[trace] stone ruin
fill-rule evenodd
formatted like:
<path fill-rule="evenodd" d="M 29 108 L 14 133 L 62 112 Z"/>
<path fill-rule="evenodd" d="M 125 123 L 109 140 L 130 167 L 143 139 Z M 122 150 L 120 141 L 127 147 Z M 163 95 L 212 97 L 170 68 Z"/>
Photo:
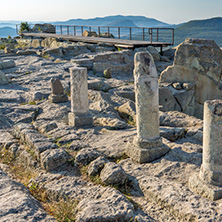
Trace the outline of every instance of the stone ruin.
<path fill-rule="evenodd" d="M 165 90 L 161 94 L 165 100 L 161 101 L 163 109 L 174 109 L 174 108 L 187 114 L 195 116 L 199 118 L 203 118 L 203 105 L 206 100 L 217 99 L 222 97 L 222 84 L 221 80 L 222 74 L 222 51 L 213 40 L 187 39 L 177 47 L 175 54 L 174 63 L 161 73 L 160 80 L 160 85 L 166 88 L 159 90 Z"/>
<path fill-rule="evenodd" d="M 163 144 L 159 134 L 159 96 L 158 77 L 154 62 L 152 56 L 148 53 L 144 52 L 136 53 L 134 62 L 135 66 L 134 71 L 134 76 L 136 107 L 136 111 L 137 135 L 132 143 L 127 144 L 126 152 L 132 159 L 137 161 L 140 163 L 150 162 L 161 157 L 169 151 L 169 148 Z"/>
<path fill-rule="evenodd" d="M 57 78 L 53 78 L 51 79 L 50 80 L 50 81 L 52 92 L 48 98 L 49 101 L 53 103 L 59 103 L 66 102 L 68 101 L 68 97 L 64 92 L 64 90 L 60 80 Z"/>
<path fill-rule="evenodd" d="M 92 125 L 93 121 L 93 119 L 90 113 L 89 114 L 88 96 L 88 92 L 87 73 L 87 69 L 85 68 L 78 67 L 76 68 L 70 68 L 70 72 L 71 90 L 71 111 L 69 114 L 69 123 L 71 126 L 75 126 L 79 127 L 80 126 L 84 126 L 88 125 L 88 126 Z"/>
<path fill-rule="evenodd" d="M 79 201 L 72 207 L 76 210 L 75 221 L 85 221 L 96 220 L 100 222 L 113 220 L 122 221 L 220 221 L 222 217 L 221 204 L 221 112 L 222 102 L 218 100 L 210 100 L 204 103 L 204 126 L 202 120 L 177 111 L 191 112 L 192 104 L 196 105 L 196 89 L 199 73 L 207 67 L 191 53 L 198 54 L 194 45 L 200 46 L 201 40 L 188 40 L 178 48 L 173 66 L 162 72 L 161 77 L 159 95 L 158 94 L 158 76 L 163 68 L 170 63 L 165 56 L 174 50 L 167 50 L 161 55 L 152 48 L 146 48 L 131 50 L 116 51 L 113 47 L 101 45 L 59 43 L 54 38 L 43 43 L 56 48 L 42 48 L 41 43 L 36 49 L 29 49 L 12 54 L 6 54 L 4 62 L 10 59 L 16 63 L 1 68 L 9 80 L 8 84 L 0 87 L 0 159 L 7 153 L 13 155 L 14 167 L 22 163 L 26 170 L 31 170 L 35 174 L 26 184 L 30 189 L 42 187 L 52 201 L 65 200 L 64 205 L 69 200 Z M 22 221 L 37 218 L 41 221 L 55 221 L 30 194 L 26 188 L 9 177 L 8 170 L 11 166 L 0 163 L 0 205 L 0 218 L 8 222 L 15 218 Z M 180 70 L 191 71 L 195 76 L 195 81 L 186 80 L 164 81 L 164 73 L 177 67 Z M 185 62 L 182 67 L 178 65 L 179 53 L 186 52 L 192 59 L 194 67 L 184 67 L 190 63 L 184 55 Z M 209 79 L 216 84 L 212 76 L 216 72 L 209 63 Z M 111 78 L 105 78 L 104 71 L 110 67 L 112 71 Z M 201 46 L 203 56 L 210 52 L 207 47 Z M 46 55 L 47 52 L 51 58 L 44 58 L 35 55 Z M 67 94 L 71 96 L 67 99 L 59 99 Z M 197 60 L 202 68 L 198 71 Z M 195 96 L 195 100 L 190 99 L 189 95 Z M 185 50 L 179 50 L 184 44 Z M 32 55 L 25 51 L 32 50 Z M 134 79 L 132 73 L 134 67 Z"/>
<path fill-rule="evenodd" d="M 213 100 L 204 102 L 204 123 L 203 146 L 203 158 L 201 167 L 199 175 L 192 175 L 189 181 L 190 188 L 204 197 L 209 198 L 213 200 L 217 200 L 222 198 L 222 151 L 221 147 L 222 141 L 222 100 Z"/>
<path fill-rule="evenodd" d="M 55 25 L 54 27 L 52 24 L 48 24 L 46 23 L 44 24 L 35 24 L 33 28 L 32 27 L 31 32 L 37 32 L 50 33 L 54 33 L 55 35 L 56 31 Z"/>

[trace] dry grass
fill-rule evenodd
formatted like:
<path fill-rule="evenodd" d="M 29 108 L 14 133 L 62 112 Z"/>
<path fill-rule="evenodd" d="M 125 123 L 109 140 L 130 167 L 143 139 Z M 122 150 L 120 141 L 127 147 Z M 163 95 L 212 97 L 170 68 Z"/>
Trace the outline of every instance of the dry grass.
<path fill-rule="evenodd" d="M 15 179 L 26 186 L 34 197 L 39 201 L 40 201 L 44 209 L 51 215 L 60 222 L 70 222 L 75 221 L 76 211 L 76 207 L 78 203 L 76 200 L 72 200 L 68 198 L 62 198 L 58 201 L 51 200 L 47 194 L 47 190 L 41 187 L 37 184 L 33 182 L 32 184 L 28 186 L 29 182 L 30 184 L 30 179 L 31 179 L 37 176 L 39 174 L 33 169 L 27 168 L 21 164 L 20 163 L 9 150 L 5 149 L 4 150 L 2 146 L 0 148 L 0 162 L 5 164 L 9 166 L 9 170 Z"/>
<path fill-rule="evenodd" d="M 76 208 L 78 201 L 69 199 L 70 198 L 65 198 L 67 199 L 61 199 L 58 201 L 53 201 L 43 204 L 45 210 L 51 215 L 60 222 L 71 222 L 75 221 L 76 213 L 77 213 Z"/>

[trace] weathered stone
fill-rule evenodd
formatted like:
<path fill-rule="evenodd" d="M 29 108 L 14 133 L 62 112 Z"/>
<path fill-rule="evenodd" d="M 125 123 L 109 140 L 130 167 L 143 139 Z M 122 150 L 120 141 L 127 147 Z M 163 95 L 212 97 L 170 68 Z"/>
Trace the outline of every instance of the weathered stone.
<path fill-rule="evenodd" d="M 97 33 L 94 31 L 89 31 L 85 30 L 83 33 L 83 36 L 88 37 L 98 37 Z"/>
<path fill-rule="evenodd" d="M 168 87 L 160 87 L 159 90 L 159 100 L 160 110 L 165 112 L 166 111 L 175 111 L 173 110 L 181 111 L 181 108 L 171 92 Z"/>
<path fill-rule="evenodd" d="M 63 145 L 69 143 L 70 143 L 75 140 L 79 140 L 80 139 L 79 136 L 74 133 L 70 133 L 70 134 L 64 136 L 59 139 L 58 143 L 59 145 Z"/>
<path fill-rule="evenodd" d="M 222 94 L 221 86 L 222 60 L 222 51 L 216 44 L 213 40 L 193 39 L 186 39 L 183 43 L 179 45 L 176 51 L 175 56 L 174 62 L 173 66 L 170 66 L 165 70 L 161 73 L 160 80 L 161 83 L 166 82 L 170 83 L 177 82 L 184 83 L 191 82 L 195 84 L 194 100 L 193 111 L 193 115 L 199 118 L 203 118 L 203 106 L 204 102 L 208 99 L 216 99 L 221 98 Z M 188 114 L 190 114 L 190 110 L 188 110 Z"/>
<path fill-rule="evenodd" d="M 172 84 L 173 88 L 174 88 L 178 90 L 182 89 L 181 84 L 178 82 Z"/>
<path fill-rule="evenodd" d="M 162 141 L 159 135 L 159 116 L 158 79 L 157 72 L 155 66 L 152 56 L 148 53 L 144 52 L 140 52 L 135 55 L 135 61 L 134 76 L 136 100 L 136 108 L 137 114 L 136 118 L 137 126 L 137 135 L 134 139 L 133 143 L 131 142 L 128 143 L 126 149 L 126 153 L 134 160 L 140 163 L 150 162 L 162 156 L 169 151 L 168 147 L 162 144 Z"/>
<path fill-rule="evenodd" d="M 32 27 L 32 32 L 36 32 L 51 33 L 56 33 L 56 29 L 55 26 L 51 25 L 53 24 L 48 24 L 46 23 L 44 24 L 35 24 L 33 28 Z"/>
<path fill-rule="evenodd" d="M 19 156 L 19 160 L 23 166 L 30 167 L 36 167 L 37 165 L 37 161 L 33 158 L 32 154 L 31 154 L 28 152 L 24 150 L 24 151 L 21 152 Z"/>
<path fill-rule="evenodd" d="M 53 95 L 55 94 L 50 94 L 48 98 L 48 100 L 52 103 L 61 103 L 69 101 L 68 100 L 68 96 L 65 94 L 61 94 Z"/>
<path fill-rule="evenodd" d="M 166 112 L 160 112 L 160 126 L 178 127 L 196 127 L 202 129 L 203 125 L 203 121 L 193 116 L 190 116 L 186 114 L 176 111 L 170 111 Z"/>
<path fill-rule="evenodd" d="M 190 180 L 190 187 L 200 194 L 213 200 L 222 199 L 222 164 L 221 160 L 222 156 L 221 146 L 222 140 L 221 136 L 222 130 L 222 100 L 213 100 L 211 101 L 206 101 L 204 104 L 204 124 L 203 147 L 203 158 L 201 167 L 199 175 L 196 179 L 192 177 Z M 201 180 L 205 183 L 202 185 Z"/>
<path fill-rule="evenodd" d="M 155 61 L 160 61 L 161 56 L 160 55 L 154 46 L 148 46 L 148 50 L 149 52 L 152 56 Z"/>
<path fill-rule="evenodd" d="M 77 222 L 88 221 L 92 221 L 101 222 L 108 221 L 112 222 L 116 221 L 120 222 L 129 221 L 133 220 L 134 213 L 134 209 L 133 204 L 129 202 L 129 200 L 117 190 L 113 188 L 109 187 L 102 193 L 102 195 L 95 199 L 90 198 L 85 198 L 77 205 L 78 212 L 76 216 L 76 220 Z"/>
<path fill-rule="evenodd" d="M 168 140 L 173 142 L 184 137 L 185 137 L 186 133 L 186 132 L 185 128 L 173 127 L 160 127 L 160 136 L 166 138 Z"/>
<path fill-rule="evenodd" d="M 52 42 L 56 41 L 56 38 L 45 38 L 45 39 L 41 41 L 41 46 L 45 48 L 50 48 L 52 43 Z M 50 51 L 46 51 L 46 53 L 53 52 L 55 51 L 56 53 L 56 51 L 57 50 L 53 49 Z"/>
<path fill-rule="evenodd" d="M 107 185 L 123 185 L 125 183 L 127 176 L 125 172 L 122 168 L 122 167 L 117 164 L 113 162 L 107 162 L 101 172 L 100 177 L 103 183 Z"/>
<path fill-rule="evenodd" d="M 101 156 L 101 154 L 95 150 L 91 148 L 85 148 L 81 150 L 77 153 L 77 154 L 75 158 L 75 162 L 77 162 L 77 164 L 82 165 L 86 165 L 100 156 Z"/>
<path fill-rule="evenodd" d="M 51 78 L 50 81 L 51 88 L 52 92 L 52 94 L 57 95 L 64 94 L 64 90 L 60 80 L 57 78 Z"/>
<path fill-rule="evenodd" d="M 105 164 L 109 162 L 106 158 L 102 157 L 98 157 L 98 158 L 91 162 L 88 167 L 88 172 L 87 170 L 88 175 L 93 176 L 94 176 L 100 172 L 104 166 Z"/>
<path fill-rule="evenodd" d="M 47 150 L 40 154 L 40 160 L 41 166 L 44 170 L 48 171 L 52 171 L 57 169 L 59 167 L 63 165 L 68 162 L 69 156 L 69 154 L 63 150 L 61 149 L 55 149 L 51 150 Z"/>
<path fill-rule="evenodd" d="M 9 47 L 5 47 L 4 49 L 4 53 L 8 54 L 6 53 L 12 53 L 12 49 Z"/>
<path fill-rule="evenodd" d="M 175 96 L 176 100 L 180 106 L 181 107 L 181 111 L 191 116 L 195 115 L 194 114 L 194 110 L 193 108 L 195 104 L 194 93 L 196 92 L 193 90 L 178 90 L 176 91 L 178 92 L 174 93 L 174 98 Z"/>
<path fill-rule="evenodd" d="M 71 113 L 69 113 L 69 125 L 78 127 L 80 126 L 91 125 L 93 124 L 93 120 L 91 114 L 89 113 L 88 96 L 87 75 L 87 69 L 85 68 L 75 67 L 77 68 L 70 68 L 71 94 Z"/>
<path fill-rule="evenodd" d="M 33 42 L 31 43 L 33 48 L 37 48 L 41 47 L 41 41 L 39 39 L 35 39 L 31 41 Z"/>
<path fill-rule="evenodd" d="M 40 154 L 45 151 L 48 150 L 56 149 L 59 147 L 55 144 L 50 142 L 35 142 L 33 146 L 34 150 L 35 150 L 35 154 L 38 159 L 40 159 Z"/>
<path fill-rule="evenodd" d="M 111 86 L 102 80 L 98 79 L 93 79 L 95 80 L 89 80 L 88 83 L 88 88 L 94 90 L 107 92 L 108 91 L 112 88 Z"/>
<path fill-rule="evenodd" d="M 121 117 L 124 118 L 130 116 L 130 117 L 136 124 L 136 110 L 135 103 L 132 101 L 128 101 L 128 102 L 123 104 L 123 105 L 118 108 L 118 111 Z"/>
<path fill-rule="evenodd" d="M 5 69 L 12 68 L 16 66 L 15 62 L 12 60 L 3 60 L 5 61 L 0 61 L 0 69 Z"/>
<path fill-rule="evenodd" d="M 34 220 L 36 220 L 40 222 L 48 221 L 49 222 L 55 222 L 56 220 L 45 212 L 37 200 L 32 196 L 27 188 L 23 185 L 11 179 L 4 173 L 0 169 L 0 182 L 1 186 L 0 193 L 0 217 L 2 222 L 5 221 L 5 222 L 24 221 L 30 222 Z"/>
<path fill-rule="evenodd" d="M 86 143 L 80 140 L 76 140 L 72 141 L 72 142 L 69 146 L 69 148 L 68 146 L 69 150 L 79 151 L 80 150 L 84 148 L 88 147 L 90 146 Z"/>
<path fill-rule="evenodd" d="M 0 85 L 5 85 L 9 83 L 8 80 L 8 79 L 4 73 L 0 70 Z"/>
<path fill-rule="evenodd" d="M 25 50 L 19 50 L 15 53 L 18 55 L 36 55 L 37 54 L 35 50 L 29 49 Z"/>
<path fill-rule="evenodd" d="M 200 173 L 200 178 L 201 178 L 208 183 L 210 183 L 216 185 L 222 185 L 222 161 L 221 163 L 222 153 L 221 146 L 222 140 L 221 136 L 222 130 L 222 124 L 221 126 L 222 118 L 222 101 L 220 100 L 213 100 L 211 101 L 206 101 L 204 105 L 204 124 L 203 147 L 203 161 Z"/>
<path fill-rule="evenodd" d="M 106 32 L 101 34 L 100 33 L 100 37 L 105 38 L 115 38 L 113 34 Z"/>
<path fill-rule="evenodd" d="M 54 122 L 50 122 L 52 123 L 45 123 L 42 125 L 38 127 L 38 130 L 42 133 L 47 133 L 57 128 L 58 127 L 56 123 Z"/>

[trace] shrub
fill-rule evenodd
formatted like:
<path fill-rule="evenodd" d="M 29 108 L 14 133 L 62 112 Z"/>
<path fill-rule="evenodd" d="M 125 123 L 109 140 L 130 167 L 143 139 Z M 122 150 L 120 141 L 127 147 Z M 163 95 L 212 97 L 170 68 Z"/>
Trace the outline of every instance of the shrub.
<path fill-rule="evenodd" d="M 19 33 L 20 31 L 20 33 L 24 31 L 30 31 L 30 27 L 27 22 L 21 22 L 20 27 Z"/>

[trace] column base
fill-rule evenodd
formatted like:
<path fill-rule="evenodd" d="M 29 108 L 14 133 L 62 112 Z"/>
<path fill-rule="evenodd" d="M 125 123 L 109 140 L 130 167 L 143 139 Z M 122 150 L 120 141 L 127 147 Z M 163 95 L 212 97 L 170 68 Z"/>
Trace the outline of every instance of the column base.
<path fill-rule="evenodd" d="M 49 102 L 54 103 L 61 103 L 69 101 L 68 100 L 68 96 L 65 94 L 61 94 L 57 95 L 53 94 L 50 94 L 48 98 Z"/>
<path fill-rule="evenodd" d="M 200 178 L 207 183 L 217 186 L 222 186 L 222 172 L 220 171 L 216 171 L 208 170 L 203 167 L 203 165 L 201 165 L 201 167 L 199 175 Z"/>
<path fill-rule="evenodd" d="M 128 142 L 126 146 L 126 150 L 125 151 L 127 155 L 135 161 L 141 163 L 146 163 L 151 162 L 162 157 L 163 156 L 168 152 L 169 152 L 170 148 L 162 143 L 161 138 L 156 139 L 158 140 L 148 142 L 147 139 L 145 142 L 139 141 L 138 140 L 136 136 L 133 142 Z M 154 146 L 154 145 L 158 145 L 159 146 Z M 146 143 L 146 147 L 145 145 Z"/>
<path fill-rule="evenodd" d="M 93 119 L 91 114 L 90 113 L 78 114 L 79 115 L 72 113 L 74 112 L 70 112 L 68 115 L 68 122 L 70 126 L 74 126 L 78 127 L 85 126 L 89 126 L 93 125 Z"/>
<path fill-rule="evenodd" d="M 189 180 L 189 186 L 191 190 L 200 195 L 204 197 L 205 198 L 209 199 L 213 201 L 217 200 L 222 198 L 222 188 L 221 186 L 217 186 L 215 185 L 209 184 L 202 180 L 199 176 L 199 174 L 195 174 L 191 176 Z"/>

